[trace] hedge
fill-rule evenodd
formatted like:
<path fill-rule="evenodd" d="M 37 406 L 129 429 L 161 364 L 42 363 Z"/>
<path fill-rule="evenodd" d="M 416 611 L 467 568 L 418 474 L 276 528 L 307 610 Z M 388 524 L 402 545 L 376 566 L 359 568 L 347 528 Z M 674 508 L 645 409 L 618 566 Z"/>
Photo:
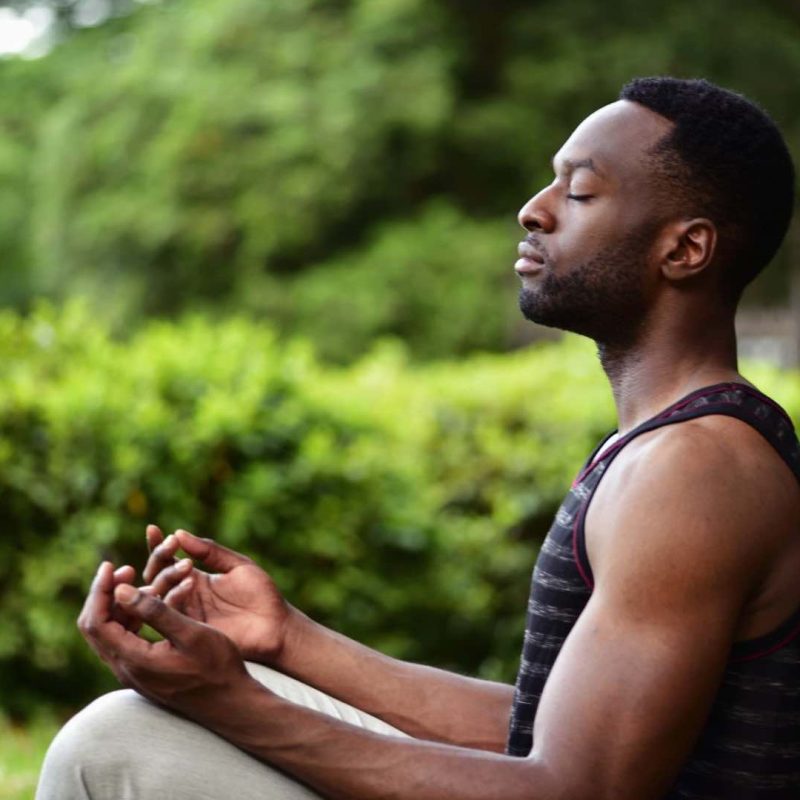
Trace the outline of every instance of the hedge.
<path fill-rule="evenodd" d="M 78 304 L 59 310 L 44 306 L 29 315 L 0 314 L 0 572 L 0 709 L 25 716 L 40 702 L 73 707 L 114 683 L 77 634 L 74 621 L 99 559 L 143 566 L 145 524 L 153 520 L 169 531 L 182 526 L 251 555 L 270 570 L 289 599 L 316 618 L 389 653 L 487 677 L 512 680 L 518 656 L 529 579 L 537 547 L 566 488 L 591 447 L 613 426 L 613 404 L 590 342 L 571 337 L 506 355 L 479 356 L 459 363 L 409 364 L 402 344 L 386 340 L 350 368 L 322 366 L 307 343 L 281 344 L 267 325 L 240 317 L 213 323 L 200 317 L 150 323 L 124 341 L 115 339 Z M 760 367 L 747 374 L 795 413 L 800 409 L 800 378 Z"/>

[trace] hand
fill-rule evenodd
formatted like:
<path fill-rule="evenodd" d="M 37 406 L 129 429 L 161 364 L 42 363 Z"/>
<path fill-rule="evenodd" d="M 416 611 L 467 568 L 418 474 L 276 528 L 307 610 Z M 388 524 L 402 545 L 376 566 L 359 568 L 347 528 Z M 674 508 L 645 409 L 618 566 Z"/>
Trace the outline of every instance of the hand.
<path fill-rule="evenodd" d="M 165 539 L 157 526 L 150 525 L 146 531 L 151 554 L 143 573 L 144 580 L 151 585 L 146 589 L 155 596 L 163 598 L 167 606 L 178 610 L 195 620 L 208 624 L 221 631 L 233 641 L 244 658 L 262 663 L 276 664 L 284 646 L 293 611 L 280 593 L 270 576 L 248 558 L 209 539 L 201 539 L 182 529 Z M 190 559 L 176 560 L 175 555 L 179 549 L 219 573 L 211 574 L 194 568 Z"/>
<path fill-rule="evenodd" d="M 227 712 L 231 699 L 253 690 L 252 681 L 234 644 L 220 631 L 187 618 L 155 597 L 144 593 L 128 584 L 116 584 L 112 564 L 103 561 L 98 570 L 78 621 L 81 632 L 95 651 L 109 666 L 123 685 L 133 688 L 149 699 L 199 721 L 213 722 L 216 717 Z M 128 618 L 145 622 L 165 637 L 161 642 L 149 643 L 114 618 L 121 612 Z"/>

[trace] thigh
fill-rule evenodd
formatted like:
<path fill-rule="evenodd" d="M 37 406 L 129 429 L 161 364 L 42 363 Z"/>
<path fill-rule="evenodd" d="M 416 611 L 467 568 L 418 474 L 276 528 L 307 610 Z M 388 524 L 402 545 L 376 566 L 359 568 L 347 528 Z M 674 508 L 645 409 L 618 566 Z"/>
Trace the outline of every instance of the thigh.
<path fill-rule="evenodd" d="M 319 795 L 278 770 L 244 752 L 210 731 L 151 703 L 132 690 L 121 690 L 101 697 L 70 720 L 58 734 L 49 748 L 42 770 L 36 800 L 133 800 L 137 798 L 156 798 L 211 800 L 234 798 L 238 800 L 319 800 Z M 248 671 L 267 688 L 287 700 L 380 734 L 403 737 L 407 736 L 383 721 L 290 677 L 264 666 L 248 663 Z"/>
<path fill-rule="evenodd" d="M 131 690 L 121 690 L 101 697 L 69 721 L 55 738 L 47 753 L 36 795 L 37 800 L 148 800 L 152 799 L 187 800 L 319 800 L 319 795 L 277 770 L 258 760 L 202 727 L 152 704 Z"/>

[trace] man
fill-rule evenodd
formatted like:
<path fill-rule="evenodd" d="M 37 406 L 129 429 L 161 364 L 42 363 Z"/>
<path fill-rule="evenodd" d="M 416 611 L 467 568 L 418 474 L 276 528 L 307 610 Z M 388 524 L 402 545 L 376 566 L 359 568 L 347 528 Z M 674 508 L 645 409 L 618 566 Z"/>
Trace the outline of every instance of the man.
<path fill-rule="evenodd" d="M 165 539 L 152 527 L 144 589 L 134 589 L 132 568 L 101 564 L 81 616 L 79 627 L 130 691 L 101 698 L 67 725 L 50 748 L 39 788 L 39 798 L 170 797 L 497 799 L 670 798 L 786 798 L 800 796 L 800 453 L 793 428 L 782 410 L 738 374 L 733 320 L 742 289 L 772 257 L 785 233 L 793 206 L 792 160 L 775 125 L 753 104 L 708 82 L 665 79 L 633 80 L 620 97 L 582 122 L 554 158 L 555 179 L 522 207 L 518 220 L 528 232 L 519 249 L 520 305 L 527 318 L 594 338 L 616 402 L 620 429 L 591 455 L 559 511 L 536 563 L 517 689 L 392 660 L 321 627 L 285 602 L 268 576 L 248 559 L 183 531 Z M 134 633 L 143 620 L 164 634 L 165 641 L 151 646 Z M 179 549 L 219 573 L 211 576 L 174 557 Z M 244 658 L 276 668 L 245 667 Z"/>

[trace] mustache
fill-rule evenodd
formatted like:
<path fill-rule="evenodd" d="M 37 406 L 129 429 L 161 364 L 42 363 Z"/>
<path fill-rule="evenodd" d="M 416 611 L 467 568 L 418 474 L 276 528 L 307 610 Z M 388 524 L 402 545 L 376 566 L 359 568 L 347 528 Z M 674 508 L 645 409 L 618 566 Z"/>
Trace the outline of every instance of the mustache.
<path fill-rule="evenodd" d="M 540 240 L 533 234 L 529 233 L 525 237 L 524 241 L 530 245 L 534 249 L 544 258 L 546 262 L 549 262 L 549 255 L 546 249 Z"/>

